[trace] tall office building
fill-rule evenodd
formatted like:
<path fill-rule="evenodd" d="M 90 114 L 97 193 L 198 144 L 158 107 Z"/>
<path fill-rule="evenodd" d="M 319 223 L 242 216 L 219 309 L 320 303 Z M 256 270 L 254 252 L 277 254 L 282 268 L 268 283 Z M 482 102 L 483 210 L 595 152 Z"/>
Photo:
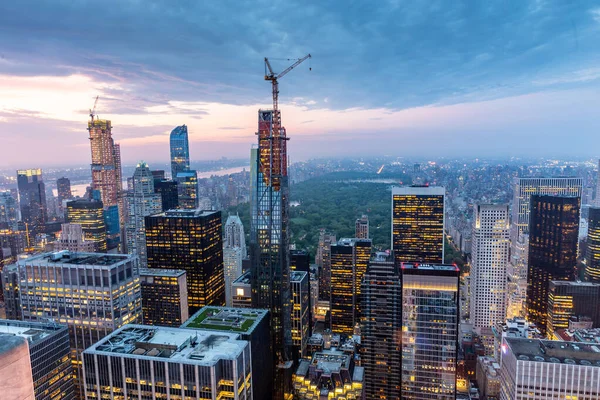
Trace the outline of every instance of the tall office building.
<path fill-rule="evenodd" d="M 128 192 L 128 205 L 129 209 L 126 227 L 127 253 L 138 255 L 140 262 L 140 266 L 144 268 L 147 264 L 146 243 L 145 217 L 160 213 L 162 209 L 161 199 L 160 195 L 154 192 L 154 182 L 152 174 L 146 163 L 140 162 L 137 166 L 131 181 L 133 185 Z"/>
<path fill-rule="evenodd" d="M 401 342 L 402 362 L 401 399 L 406 400 L 435 398 L 442 400 L 454 400 L 456 396 L 456 376 L 459 312 L 459 297 L 458 292 L 460 271 L 456 266 L 419 264 L 408 264 L 402 263 L 401 269 L 402 295 L 402 335 Z"/>
<path fill-rule="evenodd" d="M 234 294 L 232 288 L 233 282 L 242 275 L 242 248 L 238 247 L 227 247 L 224 243 L 223 254 L 224 274 L 226 306 L 231 307 L 233 304 L 233 298 Z"/>
<path fill-rule="evenodd" d="M 362 217 L 356 220 L 355 225 L 355 236 L 356 238 L 365 239 L 369 239 L 369 220 L 367 215 L 362 215 Z"/>
<path fill-rule="evenodd" d="M 541 400 L 568 399 L 600 399 L 600 355 L 597 351 L 597 347 L 591 344 L 533 339 L 515 338 L 505 338 L 502 345 L 502 358 L 500 374 L 500 400 L 526 400 L 530 399 Z"/>
<path fill-rule="evenodd" d="M 74 395 L 73 372 L 70 356 L 70 350 L 69 331 L 67 326 L 49 322 L 43 323 L 8 320 L 0 320 L 0 343 L 4 335 L 16 336 L 26 339 L 29 345 L 29 351 L 35 396 L 35 400 L 49 400 L 72 399 Z"/>
<path fill-rule="evenodd" d="M 394 262 L 380 261 L 371 261 L 362 283 L 362 307 L 364 319 L 361 328 L 361 339 L 362 349 L 361 358 L 365 373 L 365 382 L 364 386 L 365 398 L 369 400 L 381 399 L 394 400 L 400 400 L 401 376 L 401 330 L 402 324 L 401 315 L 401 290 L 399 269 Z"/>
<path fill-rule="evenodd" d="M 183 210 L 171 210 L 166 212 L 146 217 L 145 221 L 148 268 L 182 269 L 186 271 L 187 277 L 189 314 L 192 314 L 199 309 L 207 305 L 225 305 L 225 292 L 223 262 L 221 211 Z"/>
<path fill-rule="evenodd" d="M 154 179 L 154 187 L 155 193 L 160 194 L 161 197 L 162 211 L 167 211 L 173 209 L 179 208 L 178 186 L 177 182 L 172 180 L 160 180 Z"/>
<path fill-rule="evenodd" d="M 250 247 L 251 279 L 253 307 L 270 309 L 271 315 L 271 340 L 274 358 L 273 362 L 277 369 L 274 385 L 275 395 L 283 397 L 283 392 L 288 392 L 286 375 L 291 372 L 291 324 L 289 258 L 289 193 L 287 167 L 286 132 L 280 123 L 280 112 L 271 110 L 258 110 L 258 147 L 255 170 L 255 180 L 251 185 L 257 194 L 252 194 Z"/>
<path fill-rule="evenodd" d="M 19 208 L 16 196 L 12 191 L 6 190 L 8 191 L 0 191 L 0 229 L 17 229 L 18 216 L 19 212 Z"/>
<path fill-rule="evenodd" d="M 327 232 L 323 229 L 320 230 L 319 242 L 316 253 L 316 263 L 319 268 L 319 300 L 330 302 L 331 292 L 331 245 L 336 243 L 336 235 Z"/>
<path fill-rule="evenodd" d="M 600 207 L 592 207 L 589 209 L 588 222 L 588 229 L 587 244 L 585 258 L 586 267 L 585 268 L 585 276 L 588 281 L 600 283 Z"/>
<path fill-rule="evenodd" d="M 331 328 L 332 332 L 341 334 L 352 335 L 356 326 L 360 324 L 361 318 L 361 283 L 369 262 L 372 244 L 370 239 L 340 239 L 337 244 L 331 246 Z"/>
<path fill-rule="evenodd" d="M 29 225 L 29 228 L 34 234 L 42 231 L 48 219 L 47 212 L 46 195 L 45 186 L 42 175 L 42 169 L 36 169 L 17 170 L 17 182 L 19 194 L 19 200 L 21 215 L 21 220 Z"/>
<path fill-rule="evenodd" d="M 93 251 L 98 252 L 105 252 L 107 249 L 107 237 L 103 203 L 100 201 L 95 201 L 80 199 L 67 202 L 66 219 L 69 224 L 76 224 L 81 226 L 85 240 L 94 243 L 95 247 Z"/>
<path fill-rule="evenodd" d="M 179 208 L 184 209 L 195 209 L 199 207 L 198 188 L 198 180 L 196 170 L 188 170 L 177 174 L 176 178 L 178 190 L 178 198 Z"/>
<path fill-rule="evenodd" d="M 106 206 L 118 205 L 122 190 L 120 156 L 120 149 L 114 143 L 112 136 L 112 126 L 110 120 L 105 120 L 95 119 L 88 122 L 88 127 L 91 149 L 92 190 L 100 191 L 102 203 Z"/>
<path fill-rule="evenodd" d="M 71 190 L 71 184 L 69 179 L 65 177 L 62 177 L 57 179 L 56 183 L 57 187 L 57 192 L 58 204 L 60 211 L 64 212 L 63 207 L 64 201 L 69 200 L 73 197 Z"/>
<path fill-rule="evenodd" d="M 507 292 L 507 267 L 509 260 L 509 205 L 501 205 L 481 204 L 474 207 L 473 229 L 472 236 L 472 258 L 470 278 L 471 285 L 470 318 L 475 330 L 483 340 L 489 355 L 493 353 L 493 338 L 492 327 L 504 322 L 506 318 Z"/>
<path fill-rule="evenodd" d="M 22 320 L 22 312 L 19 293 L 20 293 L 19 286 L 19 270 L 15 264 L 11 264 L 4 267 L 0 273 L 1 282 L 3 291 L 3 298 L 5 306 L 6 318 L 12 320 Z"/>
<path fill-rule="evenodd" d="M 127 325 L 113 333 L 108 337 L 87 349 L 83 352 L 83 368 L 85 372 L 85 399 L 142 399 L 252 399 L 252 376 L 251 354 L 249 342 L 239 339 L 239 334 L 223 332 L 217 333 L 209 331 L 141 325 Z"/>
<path fill-rule="evenodd" d="M 536 324 L 542 334 L 546 334 L 546 327 L 548 304 L 549 283 L 553 280 L 573 280 L 576 274 L 579 221 L 580 197 L 565 197 L 534 195 L 531 198 L 531 206 L 529 236 L 529 256 L 528 265 L 527 310 L 528 320 Z"/>
<path fill-rule="evenodd" d="M 224 247 L 237 247 L 241 248 L 243 257 L 247 256 L 246 255 L 246 245 L 244 229 L 241 219 L 236 215 L 230 215 L 227 219 L 225 226 L 225 230 L 223 243 Z"/>
<path fill-rule="evenodd" d="M 299 271 L 310 272 L 310 258 L 309 253 L 305 250 L 290 250 L 290 271 Z"/>
<path fill-rule="evenodd" d="M 594 327 L 600 327 L 600 288 L 600 283 L 596 283 L 575 281 L 550 281 L 549 285 L 548 294 L 547 329 L 548 337 L 552 337 L 553 333 L 558 329 L 569 329 L 569 321 L 571 317 L 585 317 L 589 318 Z"/>
<path fill-rule="evenodd" d="M 137 258 L 127 255 L 88 253 L 72 253 L 66 251 L 62 252 L 39 254 L 17 262 L 19 291 L 23 321 L 43 322 L 50 319 L 69 327 L 71 357 L 76 373 L 76 394 L 83 382 L 80 368 L 82 351 L 124 324 L 140 322 L 142 315 L 139 276 L 133 272 L 137 267 Z"/>
<path fill-rule="evenodd" d="M 308 272 L 302 271 L 290 271 L 292 316 L 291 320 L 292 332 L 292 343 L 299 358 L 306 356 L 306 347 L 310 334 L 310 301 L 309 278 Z"/>
<path fill-rule="evenodd" d="M 74 252 L 94 252 L 99 251 L 97 243 L 86 238 L 82 226 L 78 224 L 61 224 L 61 230 L 59 238 L 54 244 L 54 251 L 61 251 L 66 250 Z"/>
<path fill-rule="evenodd" d="M 190 170 L 189 147 L 187 125 L 182 125 L 173 129 L 170 135 L 170 146 L 171 168 L 171 176 L 174 180 L 180 172 L 186 172 Z"/>
<path fill-rule="evenodd" d="M 144 268 L 140 270 L 140 282 L 142 301 L 143 322 L 145 325 L 166 326 L 178 327 L 188 319 L 189 314 L 188 303 L 187 279 L 185 270 L 162 269 L 156 268 L 149 269 Z"/>
<path fill-rule="evenodd" d="M 416 186 L 408 187 L 393 187 L 392 192 L 392 245 L 396 263 L 409 262 L 442 263 L 444 259 L 444 239 L 445 189 L 441 187 Z"/>

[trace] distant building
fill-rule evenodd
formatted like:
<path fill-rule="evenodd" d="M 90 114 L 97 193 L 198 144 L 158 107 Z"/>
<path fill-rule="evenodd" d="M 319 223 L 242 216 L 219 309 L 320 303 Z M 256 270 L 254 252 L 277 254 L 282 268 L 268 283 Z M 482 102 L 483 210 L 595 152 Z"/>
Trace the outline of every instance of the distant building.
<path fill-rule="evenodd" d="M 31 400 L 35 399 L 31 364 L 27 340 L 23 337 L 1 334 L 0 332 L 0 386 L 2 389 L 2 396 L 8 399 Z"/>
<path fill-rule="evenodd" d="M 315 261 L 319 268 L 319 300 L 330 302 L 331 298 L 331 245 L 336 243 L 336 235 L 325 231 L 324 228 L 320 230 L 319 242 L 316 253 L 316 259 Z"/>
<path fill-rule="evenodd" d="M 264 309 L 258 309 L 219 307 L 208 306 L 201 309 L 186 321 L 182 328 L 197 329 L 204 331 L 209 331 L 233 333 L 240 335 L 240 339 L 250 342 L 252 361 L 252 371 L 260 371 L 254 374 L 252 379 L 253 399 L 270 399 L 272 395 L 273 370 L 271 365 L 272 353 L 270 341 L 270 313 Z"/>
<path fill-rule="evenodd" d="M 141 298 L 139 277 L 133 273 L 137 268 L 137 259 L 128 255 L 85 253 L 72 253 L 64 251 L 36 255 L 17 262 L 19 291 L 23 321 L 41 322 L 51 319 L 58 323 L 65 324 L 69 327 L 71 357 L 76 373 L 76 386 L 83 383 L 80 367 L 82 351 L 124 324 L 141 321 Z"/>
<path fill-rule="evenodd" d="M 509 210 L 508 205 L 477 204 L 474 208 L 472 243 L 472 259 L 470 277 L 471 286 L 470 313 L 470 319 L 476 331 L 486 346 L 489 355 L 493 354 L 493 340 L 492 327 L 506 320 L 507 269 L 509 258 Z"/>
<path fill-rule="evenodd" d="M 190 170 L 185 172 L 179 172 L 175 179 L 177 183 L 178 191 L 178 198 L 179 208 L 184 209 L 195 209 L 199 208 L 198 187 L 198 180 L 196 170 Z"/>
<path fill-rule="evenodd" d="M 223 258 L 221 211 L 183 210 L 171 210 L 163 213 L 145 217 L 146 240 L 148 263 L 149 268 L 183 269 L 187 272 L 188 302 L 190 314 L 207 305 L 225 305 L 225 292 Z"/>
<path fill-rule="evenodd" d="M 362 278 L 366 271 L 370 257 L 372 244 L 370 239 L 340 239 L 337 244 L 331 245 L 331 332 L 352 335 L 355 327 L 360 323 L 361 313 L 361 286 Z"/>
<path fill-rule="evenodd" d="M 517 400 L 534 399 L 538 400 L 563 399 L 596 399 L 600 397 L 600 389 L 597 384 L 600 380 L 600 354 L 588 344 L 532 339 L 517 339 L 507 338 L 503 343 L 502 359 L 500 376 L 501 382 L 500 400 Z"/>
<path fill-rule="evenodd" d="M 251 399 L 253 390 L 250 346 L 246 340 L 239 340 L 239 334 L 222 332 L 218 333 L 198 330 L 140 325 L 126 325 L 87 349 L 83 353 L 83 369 L 85 373 L 85 399 L 111 398 L 120 397 L 128 399 L 139 398 L 161 398 L 212 399 L 234 398 Z M 105 371 L 120 371 L 112 375 Z"/>
<path fill-rule="evenodd" d="M 232 307 L 239 308 L 251 308 L 252 306 L 251 284 L 250 281 L 250 271 L 247 271 L 235 280 L 232 284 Z"/>
<path fill-rule="evenodd" d="M 186 172 L 190 170 L 189 147 L 187 125 L 182 125 L 173 129 L 170 135 L 170 146 L 171 168 L 171 176 L 174 180 L 180 172 Z"/>
<path fill-rule="evenodd" d="M 42 169 L 35 169 L 17 170 L 17 182 L 19 194 L 19 200 L 21 215 L 21 220 L 25 223 L 29 225 L 29 229 L 34 233 L 43 231 L 44 226 L 48 220 L 46 198 L 46 193 L 45 186 L 42 175 Z"/>
<path fill-rule="evenodd" d="M 290 271 L 292 315 L 291 321 L 292 329 L 292 343 L 295 349 L 298 353 L 299 357 L 305 356 L 307 342 L 310 335 L 310 301 L 309 278 L 309 273 L 302 271 Z"/>
<path fill-rule="evenodd" d="M 79 199 L 67 202 L 66 221 L 70 224 L 76 224 L 81 226 L 85 240 L 94 243 L 94 252 L 107 252 L 107 234 L 105 220 L 103 203 L 99 201 L 95 201 Z"/>
<path fill-rule="evenodd" d="M 223 255 L 224 261 L 226 306 L 232 306 L 232 295 L 233 297 L 232 286 L 233 282 L 242 274 L 242 260 L 247 256 L 244 231 L 243 225 L 239 217 L 235 215 L 230 215 L 225 225 L 225 231 L 223 241 Z"/>
<path fill-rule="evenodd" d="M 402 321 L 401 316 L 401 286 L 398 268 L 393 261 L 371 261 L 363 279 L 362 288 L 362 298 L 363 322 L 361 328 L 361 343 L 363 347 L 361 354 L 362 365 L 365 371 L 364 391 L 367 399 L 377 399 L 400 400 L 401 374 L 401 363 L 402 355 L 400 346 Z"/>
<path fill-rule="evenodd" d="M 392 244 L 395 260 L 398 265 L 403 262 L 443 263 L 444 259 L 444 237 L 445 189 L 441 187 L 416 186 L 392 188 Z"/>
<path fill-rule="evenodd" d="M 145 325 L 166 326 L 171 326 L 178 327 L 188 319 L 188 302 L 187 298 L 188 294 L 186 274 L 185 270 L 160 269 L 156 268 L 150 269 L 140 269 L 140 282 L 142 301 L 143 322 Z"/>
<path fill-rule="evenodd" d="M 356 238 L 365 239 L 369 239 L 369 220 L 367 215 L 362 215 L 362 217 L 356 220 L 355 225 L 355 236 Z"/>
<path fill-rule="evenodd" d="M 22 320 L 22 310 L 20 301 L 19 278 L 19 269 L 15 264 L 4 266 L 0 273 L 5 307 L 6 318 L 12 320 Z"/>
<path fill-rule="evenodd" d="M 26 339 L 28 344 L 35 396 L 36 400 L 70 399 L 74 397 L 73 372 L 70 357 L 70 351 L 69 330 L 67 326 L 54 323 L 43 323 L 8 320 L 0 320 L 0 342 L 8 336 L 14 336 Z M 6 388 L 2 387 L 3 393 Z"/>
<path fill-rule="evenodd" d="M 66 177 L 62 177 L 57 179 L 56 183 L 57 187 L 57 194 L 58 204 L 61 211 L 63 211 L 62 208 L 64 201 L 69 200 L 74 196 L 72 196 L 70 180 Z"/>
<path fill-rule="evenodd" d="M 585 268 L 585 276 L 588 281 L 600 283 L 600 207 L 592 207 L 589 209 L 588 222 L 588 227 L 587 244 L 585 256 L 586 267 Z"/>
<path fill-rule="evenodd" d="M 247 254 L 246 243 L 245 238 L 244 227 L 242 222 L 238 215 L 230 215 L 227 219 L 225 226 L 225 230 L 223 242 L 224 247 L 240 248 L 241 250 L 242 257 L 245 258 Z"/>
<path fill-rule="evenodd" d="M 311 360 L 302 360 L 293 376 L 293 382 L 295 397 L 300 400 L 317 399 L 341 400 L 346 399 L 364 399 L 363 389 L 364 383 L 364 368 L 355 364 L 353 356 L 342 351 L 332 349 L 315 352 Z"/>
<path fill-rule="evenodd" d="M 138 256 L 140 260 L 140 266 L 145 268 L 147 264 L 145 217 L 160 213 L 162 209 L 161 199 L 160 195 L 154 192 L 154 182 L 152 174 L 146 163 L 140 162 L 136 168 L 132 180 L 132 186 L 128 192 L 128 205 L 129 209 L 125 232 L 126 232 L 127 252 Z"/>
<path fill-rule="evenodd" d="M 591 320 L 593 327 L 600 327 L 600 283 L 572 281 L 550 281 L 548 290 L 547 328 L 548 337 L 552 337 L 553 332 L 559 329 L 565 329 L 569 328 L 569 322 L 572 317 L 587 317 Z"/>
<path fill-rule="evenodd" d="M 527 296 L 527 308 L 528 320 L 535 323 L 540 330 L 542 334 L 547 334 L 546 325 L 548 314 L 548 297 L 550 280 L 571 280 L 575 278 L 577 261 L 580 197 L 564 197 L 532 195 L 531 200 L 531 207 L 529 241 L 529 258 Z"/>
<path fill-rule="evenodd" d="M 403 263 L 400 270 L 402 286 L 402 330 L 401 345 L 402 359 L 401 363 L 402 369 L 401 399 L 423 399 L 423 393 L 427 393 L 426 398 L 435 392 L 435 398 L 442 400 L 454 400 L 456 393 L 456 387 L 459 304 L 458 292 L 460 271 L 456 266 L 423 264 L 411 264 Z"/>
<path fill-rule="evenodd" d="M 158 180 L 154 179 L 154 189 L 155 193 L 160 194 L 161 198 L 162 211 L 166 211 L 178 208 L 179 206 L 178 189 L 178 185 L 176 181 L 168 180 Z"/>
<path fill-rule="evenodd" d="M 98 245 L 96 241 L 86 240 L 82 225 L 76 223 L 72 224 L 61 224 L 61 232 L 58 240 L 54 244 L 54 250 L 59 251 L 66 250 L 74 252 L 94 252 L 98 251 Z"/>
<path fill-rule="evenodd" d="M 11 191 L 0 191 L 0 229 L 17 229 L 17 223 L 19 219 L 18 215 L 19 213 L 19 208 L 17 200 L 17 196 Z"/>

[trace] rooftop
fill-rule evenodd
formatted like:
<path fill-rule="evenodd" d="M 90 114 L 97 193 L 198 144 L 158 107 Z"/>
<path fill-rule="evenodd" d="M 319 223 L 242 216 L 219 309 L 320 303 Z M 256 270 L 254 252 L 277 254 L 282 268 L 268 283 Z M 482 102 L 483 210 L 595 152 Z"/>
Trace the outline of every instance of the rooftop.
<path fill-rule="evenodd" d="M 575 342 L 556 341 L 536 339 L 506 338 L 505 341 L 519 361 L 559 363 L 600 367 L 600 345 Z M 507 352 L 506 351 L 503 344 L 503 352 Z"/>
<path fill-rule="evenodd" d="M 252 333 L 261 320 L 266 317 L 268 311 L 264 309 L 240 308 L 226 307 L 206 306 L 197 312 L 182 325 L 183 328 L 191 328 L 248 334 Z"/>
<path fill-rule="evenodd" d="M 233 284 L 246 284 L 250 285 L 250 271 L 247 271 L 235 280 L 234 280 Z"/>
<path fill-rule="evenodd" d="M 554 286 L 562 286 L 581 287 L 600 287 L 600 283 L 589 282 L 575 281 L 563 281 L 557 280 L 555 281 L 550 281 L 550 283 Z"/>
<path fill-rule="evenodd" d="M 178 277 L 186 274 L 185 270 L 172 269 L 150 268 L 141 268 L 139 271 L 141 277 L 144 276 L 151 276 L 172 277 Z"/>
<path fill-rule="evenodd" d="M 392 187 L 392 195 L 445 195 L 445 188 L 437 186 L 405 186 L 401 187 Z"/>
<path fill-rule="evenodd" d="M 578 329 L 574 330 L 566 329 L 560 329 L 554 332 L 554 335 L 561 340 L 571 342 L 571 341 L 584 343 L 597 344 L 600 346 L 600 328 L 594 328 L 590 329 Z"/>
<path fill-rule="evenodd" d="M 290 274 L 290 281 L 293 282 L 301 282 L 308 274 L 307 272 L 303 271 L 291 271 Z"/>
<path fill-rule="evenodd" d="M 102 340 L 88 348 L 85 352 L 93 354 L 105 354 L 110 355 L 116 353 L 125 355 L 129 358 L 154 359 L 161 358 L 170 362 L 210 366 L 222 359 L 235 359 L 246 347 L 249 342 L 238 339 L 238 335 L 230 333 L 217 333 L 206 331 L 190 329 L 161 327 L 138 325 L 126 325 Z"/>
<path fill-rule="evenodd" d="M 69 329 L 64 325 L 60 325 L 52 323 L 29 322 L 25 321 L 4 320 L 0 319 L 0 335 L 6 334 L 7 335 L 18 336 L 27 339 L 30 343 L 34 343 L 44 339 L 50 336 L 54 333 L 60 330 L 64 330 Z"/>
<path fill-rule="evenodd" d="M 453 271 L 458 272 L 459 268 L 454 264 L 437 264 L 405 263 L 401 263 L 401 270 L 419 270 L 442 271 Z"/>
<path fill-rule="evenodd" d="M 205 217 L 216 213 L 220 213 L 220 211 L 209 210 L 193 209 L 175 209 L 171 210 L 168 210 L 162 213 L 154 214 L 153 217 L 171 217 L 184 218 Z"/>
<path fill-rule="evenodd" d="M 40 265 L 66 264 L 94 266 L 109 266 L 133 259 L 133 256 L 124 254 L 85 253 L 81 253 L 71 252 L 67 250 L 49 253 L 44 253 L 32 256 L 19 261 L 18 264 L 23 265 L 31 264 Z"/>

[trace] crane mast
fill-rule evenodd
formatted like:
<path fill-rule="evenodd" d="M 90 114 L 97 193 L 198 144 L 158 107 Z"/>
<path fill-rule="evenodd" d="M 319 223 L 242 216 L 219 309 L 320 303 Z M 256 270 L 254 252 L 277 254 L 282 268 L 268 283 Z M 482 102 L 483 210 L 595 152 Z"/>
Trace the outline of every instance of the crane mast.
<path fill-rule="evenodd" d="M 97 103 L 99 98 L 99 94 L 96 98 L 92 109 L 90 109 L 90 114 L 91 120 L 93 123 L 95 114 Z"/>

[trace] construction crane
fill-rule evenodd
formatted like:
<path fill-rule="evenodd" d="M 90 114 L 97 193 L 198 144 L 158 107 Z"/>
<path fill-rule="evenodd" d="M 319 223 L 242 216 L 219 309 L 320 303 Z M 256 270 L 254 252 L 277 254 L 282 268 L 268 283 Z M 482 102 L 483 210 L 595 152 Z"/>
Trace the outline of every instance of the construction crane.
<path fill-rule="evenodd" d="M 90 114 L 91 120 L 93 123 L 95 114 L 97 103 L 99 98 L 99 94 L 96 98 L 92 109 L 90 109 Z"/>

